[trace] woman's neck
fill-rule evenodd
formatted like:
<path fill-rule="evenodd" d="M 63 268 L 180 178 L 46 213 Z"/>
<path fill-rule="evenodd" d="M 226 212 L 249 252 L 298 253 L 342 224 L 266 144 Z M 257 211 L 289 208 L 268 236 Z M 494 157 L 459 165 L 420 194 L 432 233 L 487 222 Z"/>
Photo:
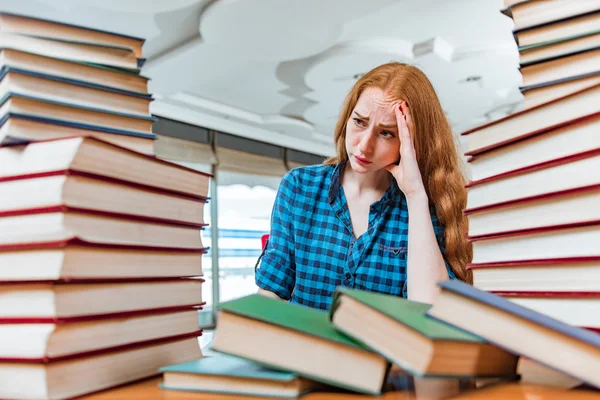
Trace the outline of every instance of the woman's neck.
<path fill-rule="evenodd" d="M 372 173 L 362 174 L 356 173 L 352 168 L 349 161 L 347 162 L 342 176 L 342 184 L 345 190 L 350 188 L 354 194 L 360 195 L 366 193 L 374 193 L 383 194 L 388 188 L 393 178 L 392 175 L 385 170 L 376 171 Z"/>

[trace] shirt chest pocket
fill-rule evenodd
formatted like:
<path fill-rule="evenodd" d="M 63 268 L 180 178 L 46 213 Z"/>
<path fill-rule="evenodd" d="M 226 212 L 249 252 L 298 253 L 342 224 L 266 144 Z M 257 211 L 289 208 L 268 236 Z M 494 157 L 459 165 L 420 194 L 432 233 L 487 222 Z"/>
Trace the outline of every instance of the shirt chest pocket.
<path fill-rule="evenodd" d="M 382 243 L 377 243 L 376 249 L 379 255 L 392 260 L 406 260 L 407 252 L 407 246 L 389 246 Z"/>

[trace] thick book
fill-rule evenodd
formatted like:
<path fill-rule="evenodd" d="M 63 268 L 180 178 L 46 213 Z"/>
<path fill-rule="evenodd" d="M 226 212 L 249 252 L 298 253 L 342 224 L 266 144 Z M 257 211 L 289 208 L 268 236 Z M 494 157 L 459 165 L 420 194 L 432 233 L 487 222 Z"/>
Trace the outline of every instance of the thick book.
<path fill-rule="evenodd" d="M 517 357 L 475 336 L 426 317 L 425 312 L 431 305 L 407 300 L 399 297 L 344 288 L 337 288 L 330 314 L 333 325 L 343 333 L 368 346 L 405 371 L 419 377 L 451 378 L 472 377 L 515 377 L 516 373 Z"/>
<path fill-rule="evenodd" d="M 473 275 L 473 285 L 480 289 L 488 291 L 532 291 L 549 292 L 562 290 L 579 292 L 592 291 L 600 292 L 600 256 L 596 259 L 555 259 L 524 262 L 511 262 L 470 264 L 466 267 L 471 270 Z"/>
<path fill-rule="evenodd" d="M 7 48 L 37 54 L 43 56 L 67 60 L 97 64 L 113 67 L 129 69 L 138 69 L 142 65 L 144 60 L 136 57 L 132 49 L 128 47 L 118 46 L 77 41 L 57 40 L 46 39 L 39 37 L 18 35 L 0 32 L 0 48 Z"/>
<path fill-rule="evenodd" d="M 150 104 L 153 99 L 151 94 L 134 92 L 85 81 L 7 66 L 0 69 L 0 97 L 13 93 L 64 103 L 69 103 L 92 108 L 116 112 L 145 116 L 150 116 Z"/>
<path fill-rule="evenodd" d="M 204 249 L 199 228 L 187 226 L 168 224 L 148 218 L 142 219 L 131 219 L 124 215 L 109 214 L 62 208 L 61 210 L 51 209 L 46 212 L 39 210 L 35 213 L 0 217 L 0 249 L 15 249 L 37 245 L 44 245 L 76 239 L 92 243 L 117 246 L 162 249 L 176 249 L 199 250 Z"/>
<path fill-rule="evenodd" d="M 506 262 L 544 260 L 554 259 L 591 258 L 600 257 L 600 249 L 598 245 L 600 238 L 600 224 L 596 223 L 591 225 L 533 230 L 525 233 L 501 234 L 472 238 L 473 254 L 472 262 L 476 264 Z"/>
<path fill-rule="evenodd" d="M 597 104 L 600 100 L 600 84 L 586 89 L 516 113 L 484 125 L 475 128 L 462 133 L 466 140 L 466 155 L 473 156 L 488 150 L 512 143 L 537 134 L 565 126 L 597 114 L 600 110 Z"/>
<path fill-rule="evenodd" d="M 600 175 L 588 172 L 600 170 L 600 149 L 596 149 L 531 166 L 512 172 L 497 176 L 492 179 L 471 182 L 468 186 L 467 212 L 473 212 L 503 205 L 514 204 L 529 200 L 538 200 L 551 195 L 564 194 L 582 190 L 586 187 L 590 189 L 600 184 Z"/>
<path fill-rule="evenodd" d="M 520 382 L 503 382 L 491 385 L 475 390 L 467 391 L 453 398 L 453 400 L 490 400 L 519 399 L 560 400 L 564 399 L 575 400 L 594 400 L 599 396 L 593 391 L 585 389 L 571 389 L 556 387 L 550 387 L 542 385 L 528 384 L 524 384 Z"/>
<path fill-rule="evenodd" d="M 8 399 L 47 400 L 67 399 L 95 392 L 156 375 L 161 366 L 189 361 L 202 357 L 196 333 L 187 338 L 155 341 L 154 343 L 139 345 L 111 352 L 52 363 L 16 363 L 12 362 L 0 363 L 0 397 Z"/>
<path fill-rule="evenodd" d="M 148 189 L 93 177 L 64 174 L 52 176 L 35 177 L 27 179 L 0 181 L 0 217 L 10 215 L 22 215 L 40 212 L 47 212 L 53 209 L 58 211 L 65 209 L 103 213 L 107 215 L 124 216 L 135 218 L 150 218 L 157 221 L 196 227 L 206 226 L 203 213 L 204 201 Z M 32 193 L 38 194 L 32 197 Z"/>
<path fill-rule="evenodd" d="M 509 7 L 502 11 L 505 14 L 513 19 L 514 23 L 514 29 L 518 30 L 542 25 L 572 17 L 581 16 L 590 13 L 599 11 L 600 7 L 596 0 L 579 0 L 575 1 L 567 0 L 557 0 L 553 1 L 525 1 L 514 3 Z"/>
<path fill-rule="evenodd" d="M 268 368 L 241 358 L 219 354 L 214 356 L 206 357 L 188 362 L 161 367 L 159 371 L 163 373 L 163 381 L 160 385 L 161 388 L 169 390 L 225 394 L 233 395 L 270 397 L 281 398 L 295 398 L 323 385 L 301 377 L 296 373 Z"/>
<path fill-rule="evenodd" d="M 0 281 L 11 281 L 15 282 L 61 280 L 103 280 L 190 277 L 203 275 L 202 262 L 206 249 L 189 251 L 168 249 L 164 250 L 136 248 L 100 245 L 73 239 L 51 243 L 41 246 L 33 244 L 29 246 L 23 245 L 14 250 L 4 249 L 0 251 Z"/>
<path fill-rule="evenodd" d="M 62 175 L 66 172 L 71 175 L 92 176 L 164 191 L 200 199 L 207 199 L 210 176 L 212 175 L 181 166 L 177 164 L 138 153 L 92 137 L 78 137 L 32 143 L 25 145 L 0 147 L 0 181 L 55 175 Z"/>
<path fill-rule="evenodd" d="M 598 66 L 600 62 L 600 49 L 596 48 L 590 50 L 562 56 L 545 61 L 523 66 L 520 69 L 522 77 L 522 90 L 530 89 L 543 86 L 551 82 L 564 81 L 584 76 L 596 75 L 598 72 Z"/>
<path fill-rule="evenodd" d="M 381 394 L 389 368 L 389 364 L 386 359 L 336 330 L 330 322 L 327 312 L 259 295 L 251 295 L 246 297 L 228 302 L 219 305 L 219 314 L 212 349 L 224 353 L 244 358 L 272 368 L 287 370 L 316 381 L 345 389 L 368 394 Z"/>
<path fill-rule="evenodd" d="M 587 291 L 572 292 L 566 291 L 562 288 L 557 288 L 557 290 L 549 292 L 537 291 L 495 291 L 493 292 L 509 300 L 514 303 L 561 321 L 570 325 L 588 328 L 600 328 L 600 291 Z"/>
<path fill-rule="evenodd" d="M 465 213 L 468 217 L 469 222 L 468 237 L 474 238 L 496 234 L 523 233 L 540 229 L 556 228 L 600 223 L 600 184 L 589 188 L 579 189 L 557 194 L 552 194 L 532 200 L 527 200 L 496 207 L 490 207 L 473 212 L 466 209 Z"/>
<path fill-rule="evenodd" d="M 62 321 L 84 320 L 101 316 L 124 316 L 130 313 L 145 310 L 168 310 L 174 307 L 197 306 L 202 304 L 202 278 L 167 278 L 163 279 L 130 281 L 87 281 L 79 282 L 75 280 L 67 281 L 15 283 L 11 282 L 0 282 L 0 320 L 4 323 L 44 323 Z"/>
<path fill-rule="evenodd" d="M 77 122 L 47 117 L 10 112 L 0 117 L 0 146 L 28 143 L 34 141 L 41 141 L 74 137 L 84 137 L 91 136 L 146 155 L 154 155 L 154 143 L 157 136 L 151 133 L 145 133 Z"/>
<path fill-rule="evenodd" d="M 0 48 L 0 68 L 5 67 L 9 67 L 41 73 L 62 78 L 66 78 L 138 93 L 148 93 L 148 78 L 139 74 L 97 65 L 90 64 L 68 60 L 62 60 L 7 48 Z"/>
<path fill-rule="evenodd" d="M 56 101 L 17 93 L 7 92 L 4 97 L 0 98 L 0 115 L 5 115 L 10 113 L 30 115 L 75 123 L 92 125 L 115 129 L 121 131 L 131 131 L 144 134 L 151 134 L 153 125 L 156 120 L 156 117 L 122 113 L 120 112 L 82 106 L 76 103 Z"/>
<path fill-rule="evenodd" d="M 77 41 L 131 48 L 137 58 L 142 58 L 142 47 L 145 41 L 145 39 L 119 33 L 102 30 L 56 21 L 15 14 L 13 13 L 2 12 L 0 15 L 0 32 L 35 37 L 60 40 Z"/>
<path fill-rule="evenodd" d="M 578 36 L 600 31 L 600 13 L 596 12 L 572 18 L 568 18 L 551 23 L 527 29 L 516 30 L 513 34 L 519 46 L 528 46 L 558 40 L 562 38 Z"/>
<path fill-rule="evenodd" d="M 588 35 L 584 35 L 547 42 L 540 44 L 519 47 L 520 58 L 520 63 L 521 67 L 552 60 L 557 58 L 592 50 L 600 48 L 600 32 Z"/>
<path fill-rule="evenodd" d="M 585 74 L 581 76 L 575 76 L 565 80 L 551 81 L 533 88 L 522 88 L 520 89 L 524 97 L 524 108 L 527 109 L 568 95 L 593 86 L 600 84 L 600 69 L 595 72 L 590 74 Z"/>
<path fill-rule="evenodd" d="M 520 377 L 519 383 L 523 384 L 536 385 L 541 385 L 554 388 L 558 388 L 571 389 L 581 385 L 583 382 L 566 374 L 531 360 L 525 357 L 520 357 L 517 370 Z"/>
<path fill-rule="evenodd" d="M 103 352 L 137 344 L 149 343 L 160 339 L 187 336 L 192 333 L 201 334 L 198 328 L 198 308 L 176 307 L 167 312 L 143 311 L 132 313 L 128 316 L 93 318 L 71 322 L 0 324 L 0 335 L 3 339 L 0 343 L 0 362 L 17 362 L 21 363 L 42 362 L 55 362 Z"/>
<path fill-rule="evenodd" d="M 578 154 L 600 149 L 600 137 L 596 134 L 600 128 L 600 112 L 589 117 L 555 129 L 539 133 L 513 143 L 509 146 L 502 146 L 473 156 L 468 162 L 472 182 L 481 182 L 493 179 L 511 173 L 515 174 L 519 171 L 538 165 L 548 163 Z"/>
<path fill-rule="evenodd" d="M 597 372 L 600 368 L 600 335 L 590 331 L 572 326 L 521 306 L 499 296 L 479 290 L 463 282 L 454 280 L 440 283 L 441 291 L 432 307 L 426 312 L 430 316 L 481 337 L 515 354 L 524 356 L 579 379 L 593 386 L 600 388 L 600 376 Z"/>

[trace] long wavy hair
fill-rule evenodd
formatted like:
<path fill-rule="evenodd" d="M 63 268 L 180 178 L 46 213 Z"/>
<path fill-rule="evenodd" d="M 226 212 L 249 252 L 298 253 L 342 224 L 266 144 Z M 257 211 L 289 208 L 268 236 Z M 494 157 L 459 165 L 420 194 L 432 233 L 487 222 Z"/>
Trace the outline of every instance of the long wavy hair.
<path fill-rule="evenodd" d="M 444 227 L 445 257 L 458 278 L 472 284 L 472 274 L 465 268 L 472 258 L 472 246 L 467 239 L 468 221 L 463 212 L 466 205 L 467 195 L 465 187 L 465 179 L 460 169 L 462 161 L 458 154 L 452 130 L 433 87 L 426 75 L 417 67 L 397 62 L 393 62 L 379 66 L 367 73 L 358 80 L 347 96 L 341 110 L 334 134 L 337 155 L 325 161 L 325 165 L 337 164 L 348 159 L 345 143 L 347 122 L 360 96 L 365 89 L 371 87 L 379 88 L 395 99 L 407 101 L 410 109 L 414 128 L 414 145 L 418 164 L 428 197 L 435 207 L 436 215 Z"/>

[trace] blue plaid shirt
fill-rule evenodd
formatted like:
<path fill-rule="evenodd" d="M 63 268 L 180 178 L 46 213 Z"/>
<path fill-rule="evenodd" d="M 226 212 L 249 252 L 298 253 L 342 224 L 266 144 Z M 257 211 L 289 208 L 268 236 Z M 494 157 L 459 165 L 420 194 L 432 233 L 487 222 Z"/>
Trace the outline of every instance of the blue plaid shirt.
<path fill-rule="evenodd" d="M 293 169 L 284 176 L 279 188 L 272 212 L 270 237 L 255 278 L 258 287 L 273 292 L 283 299 L 318 309 L 328 309 L 332 300 L 332 294 L 338 285 L 369 291 L 406 297 L 408 229 L 408 211 L 406 199 L 394 180 L 380 201 L 373 203 L 370 208 L 368 230 L 356 240 L 354 236 L 348 206 L 341 183 L 340 175 L 346 163 L 342 163 L 335 166 L 317 165 Z M 443 230 L 431 206 L 433 227 L 443 255 Z M 450 278 L 454 276 L 446 262 Z"/>

